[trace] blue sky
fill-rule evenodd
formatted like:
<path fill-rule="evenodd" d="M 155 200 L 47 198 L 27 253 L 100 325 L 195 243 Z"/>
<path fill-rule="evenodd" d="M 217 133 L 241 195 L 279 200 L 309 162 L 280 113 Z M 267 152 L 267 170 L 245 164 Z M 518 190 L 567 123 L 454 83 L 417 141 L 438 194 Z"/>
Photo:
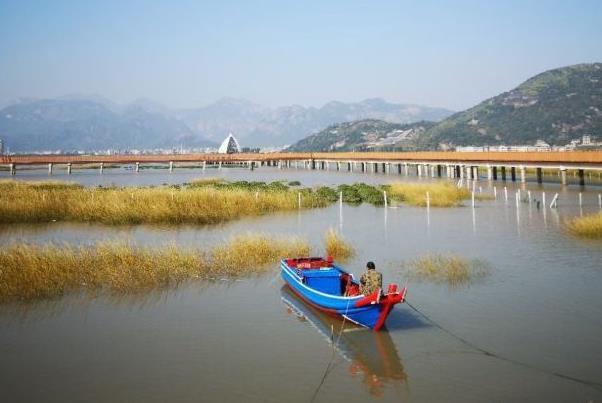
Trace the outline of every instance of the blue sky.
<path fill-rule="evenodd" d="M 602 61 L 602 1 L 315 1 L 84 1 L 0 1 L 0 101 L 20 97 L 50 97 L 75 93 L 98 94 L 119 102 L 127 102 L 140 97 L 149 98 L 173 107 L 203 106 L 223 96 L 240 97 L 271 106 L 294 104 L 319 106 L 331 100 L 354 101 L 372 97 L 383 97 L 387 100 L 463 109 L 515 86 L 531 76 L 548 69 L 579 63 Z"/>

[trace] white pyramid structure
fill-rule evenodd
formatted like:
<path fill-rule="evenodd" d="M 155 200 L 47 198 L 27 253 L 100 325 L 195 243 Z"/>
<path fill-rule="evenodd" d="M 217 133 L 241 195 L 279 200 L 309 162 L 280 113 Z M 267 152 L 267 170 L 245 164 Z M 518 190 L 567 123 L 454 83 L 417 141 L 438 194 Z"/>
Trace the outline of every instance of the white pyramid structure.
<path fill-rule="evenodd" d="M 223 141 L 218 150 L 218 153 L 225 154 L 239 153 L 241 149 L 239 144 L 237 140 L 233 135 L 234 134 L 230 133 L 229 134 L 224 141 Z"/>

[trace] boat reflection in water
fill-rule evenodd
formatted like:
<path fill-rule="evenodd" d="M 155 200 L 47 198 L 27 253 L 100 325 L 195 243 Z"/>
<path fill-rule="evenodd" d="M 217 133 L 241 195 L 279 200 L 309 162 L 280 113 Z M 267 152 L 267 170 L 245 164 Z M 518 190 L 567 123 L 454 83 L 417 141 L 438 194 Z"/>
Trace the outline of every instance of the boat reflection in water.
<path fill-rule="evenodd" d="M 395 346 L 388 332 L 375 332 L 351 323 L 347 322 L 335 347 L 339 354 L 350 363 L 348 370 L 352 377 L 361 377 L 370 394 L 377 397 L 382 395 L 387 384 L 403 384 L 407 378 Z M 307 323 L 319 331 L 329 342 L 333 328 L 336 343 L 343 321 L 328 315 L 307 304 L 294 293 L 288 286 L 284 285 L 281 289 L 281 299 L 286 306 L 288 313 Z"/>

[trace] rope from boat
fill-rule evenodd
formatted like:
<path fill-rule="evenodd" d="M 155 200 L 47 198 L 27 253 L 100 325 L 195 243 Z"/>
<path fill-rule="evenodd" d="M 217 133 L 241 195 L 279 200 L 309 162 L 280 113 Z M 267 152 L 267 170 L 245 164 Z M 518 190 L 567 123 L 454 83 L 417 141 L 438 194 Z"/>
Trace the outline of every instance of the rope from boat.
<path fill-rule="evenodd" d="M 602 383 L 582 379 L 557 372 L 548 370 L 523 362 L 515 360 L 511 358 L 505 357 L 493 352 L 480 347 L 444 327 L 414 306 L 406 299 L 405 304 L 433 325 L 445 333 L 456 339 L 465 345 L 475 350 L 484 355 L 494 358 L 519 366 L 533 370 L 562 379 L 567 380 L 591 387 L 599 391 L 602 391 Z"/>
<path fill-rule="evenodd" d="M 310 401 L 313 403 L 317 397 L 321 388 L 330 372 L 334 367 L 333 363 L 336 356 L 336 347 L 338 344 L 342 335 L 347 317 L 349 307 L 350 299 L 348 299 L 345 311 L 340 329 L 335 343 L 334 338 L 334 328 L 331 324 L 331 336 L 332 352 L 331 357 L 327 365 L 321 380 L 314 392 Z"/>

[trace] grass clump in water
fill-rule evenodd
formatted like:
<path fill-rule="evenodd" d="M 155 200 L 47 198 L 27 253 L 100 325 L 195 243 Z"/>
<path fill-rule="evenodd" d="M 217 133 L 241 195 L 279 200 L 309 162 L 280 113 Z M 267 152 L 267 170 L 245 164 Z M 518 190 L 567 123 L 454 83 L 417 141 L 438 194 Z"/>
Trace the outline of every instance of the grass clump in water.
<path fill-rule="evenodd" d="M 332 256 L 336 260 L 345 260 L 351 257 L 355 254 L 354 248 L 346 241 L 334 230 L 330 228 L 327 232 L 325 236 L 325 250 L 327 256 Z"/>
<path fill-rule="evenodd" d="M 159 223 L 174 224 L 211 224 L 225 222 L 246 216 L 261 215 L 279 211 L 295 210 L 299 208 L 297 192 L 288 191 L 286 185 L 276 182 L 270 184 L 214 182 L 188 186 L 167 186 L 140 188 L 84 188 L 79 185 L 60 183 L 29 183 L 9 180 L 0 182 L 0 223 L 10 223 L 62 221 L 97 222 L 116 225 L 125 224 Z M 302 208 L 324 207 L 330 202 L 312 191 L 306 191 L 302 200 Z"/>
<path fill-rule="evenodd" d="M 248 234 L 241 237 L 235 237 L 209 250 L 184 249 L 173 246 L 146 248 L 123 243 L 100 243 L 92 246 L 42 245 L 14 244 L 0 250 L 0 303 L 41 299 L 57 297 L 70 293 L 79 292 L 94 294 L 105 292 L 117 294 L 141 292 L 175 286 L 182 282 L 200 278 L 209 279 L 219 276 L 236 277 L 264 272 L 269 269 L 269 265 L 284 257 L 309 255 L 309 247 L 306 242 L 295 238 L 287 239 Z"/>
<path fill-rule="evenodd" d="M 482 277 L 488 273 L 489 269 L 487 264 L 481 260 L 477 259 L 468 259 L 455 255 L 429 254 L 409 261 L 405 266 L 406 275 L 411 278 L 423 281 L 429 281 L 437 283 L 446 283 L 453 286 L 470 284 L 468 283 Z"/>
<path fill-rule="evenodd" d="M 429 192 L 430 204 L 431 207 L 452 207 L 461 205 L 463 200 L 470 198 L 471 194 L 466 188 L 459 188 L 452 184 L 446 183 L 431 183 L 427 184 L 405 183 L 395 183 L 390 185 L 388 192 L 391 198 L 415 206 L 422 207 L 426 207 L 426 193 Z"/>
<path fill-rule="evenodd" d="M 594 239 L 602 239 L 602 212 L 600 213 L 591 214 L 580 217 L 576 217 L 567 222 L 567 227 L 568 231 L 574 235 L 580 237 Z"/>
<path fill-rule="evenodd" d="M 265 235 L 248 234 L 237 236 L 231 239 L 226 243 L 215 247 L 211 253 L 213 265 L 219 268 L 219 273 L 224 272 L 235 275 L 241 271 L 246 272 L 252 271 L 278 261 L 286 257 L 309 256 L 310 252 L 310 248 L 307 242 L 299 238 L 277 239 Z"/>

